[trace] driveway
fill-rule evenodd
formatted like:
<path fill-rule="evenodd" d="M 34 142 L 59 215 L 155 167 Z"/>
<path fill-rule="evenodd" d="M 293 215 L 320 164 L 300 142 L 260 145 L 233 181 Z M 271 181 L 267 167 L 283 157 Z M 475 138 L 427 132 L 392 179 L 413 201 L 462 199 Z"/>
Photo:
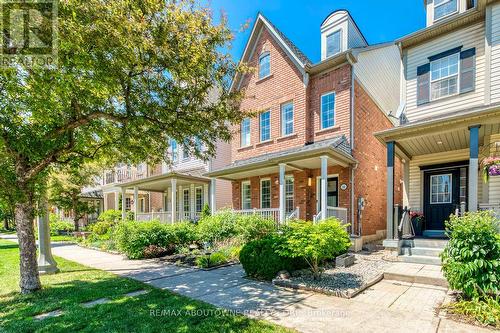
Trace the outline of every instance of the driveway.
<path fill-rule="evenodd" d="M 380 282 L 352 299 L 346 299 L 308 292 L 296 291 L 277 287 L 270 284 L 247 279 L 241 266 L 235 265 L 208 271 L 162 263 L 151 260 L 129 260 L 120 255 L 112 254 L 80 247 L 72 244 L 54 243 L 53 248 L 54 255 L 94 268 L 108 271 L 118 275 L 132 278 L 148 284 L 196 299 L 249 316 L 263 319 L 304 332 L 408 332 L 412 331 L 427 332 L 491 332 L 488 330 L 456 322 L 436 316 L 435 308 L 444 301 L 446 293 L 445 288 L 386 280 Z M 17 240 L 14 235 L 0 235 L 1 238 Z"/>

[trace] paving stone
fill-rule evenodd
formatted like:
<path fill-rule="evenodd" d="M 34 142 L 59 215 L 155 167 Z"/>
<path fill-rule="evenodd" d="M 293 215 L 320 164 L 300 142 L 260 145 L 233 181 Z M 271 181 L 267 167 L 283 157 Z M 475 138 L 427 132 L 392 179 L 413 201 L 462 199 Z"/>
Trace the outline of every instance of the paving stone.
<path fill-rule="evenodd" d="M 81 303 L 82 306 L 86 308 L 91 308 L 97 305 L 109 303 L 111 301 L 107 298 L 102 298 L 83 303 Z"/>
<path fill-rule="evenodd" d="M 132 292 L 131 292 L 124 295 L 124 296 L 129 297 L 134 297 L 142 295 L 149 293 L 149 291 L 147 290 L 140 290 Z"/>
<path fill-rule="evenodd" d="M 49 312 L 40 314 L 35 316 L 34 318 L 37 320 L 43 320 L 49 318 L 61 316 L 63 314 L 62 310 L 56 310 Z"/>

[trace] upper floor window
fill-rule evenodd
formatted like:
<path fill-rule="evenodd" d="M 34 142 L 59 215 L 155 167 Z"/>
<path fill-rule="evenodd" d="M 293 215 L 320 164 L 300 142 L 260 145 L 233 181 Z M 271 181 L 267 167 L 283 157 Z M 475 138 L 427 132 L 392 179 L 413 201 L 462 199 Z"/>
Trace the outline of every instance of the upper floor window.
<path fill-rule="evenodd" d="M 260 114 L 260 140 L 261 142 L 265 141 L 270 140 L 270 111 L 267 111 Z"/>
<path fill-rule="evenodd" d="M 250 145 L 250 119 L 248 118 L 246 118 L 242 120 L 241 125 L 241 147 L 245 147 Z"/>
<path fill-rule="evenodd" d="M 270 53 L 268 52 L 264 52 L 259 58 L 259 79 L 265 78 L 266 77 L 270 75 Z"/>
<path fill-rule="evenodd" d="M 339 31 L 334 32 L 326 37 L 326 57 L 329 57 L 341 52 L 341 30 L 337 30 Z"/>
<path fill-rule="evenodd" d="M 172 139 L 170 143 L 171 149 L 172 158 L 172 162 L 174 162 L 174 163 L 178 161 L 178 148 L 177 141 Z"/>
<path fill-rule="evenodd" d="M 189 140 L 186 139 L 184 143 L 184 145 L 182 151 L 182 156 L 183 160 L 185 160 L 189 159 L 190 156 L 188 148 L 187 148 L 189 144 Z"/>
<path fill-rule="evenodd" d="M 291 102 L 284 104 L 281 107 L 281 123 L 282 135 L 284 136 L 292 134 L 294 131 L 294 109 L 293 104 L 294 103 Z"/>
<path fill-rule="evenodd" d="M 451 55 L 431 62 L 431 99 L 433 100 L 448 96 L 453 95 L 458 93 L 459 59 L 459 52 Z"/>
<path fill-rule="evenodd" d="M 456 0 L 434 0 L 434 19 L 435 21 L 454 13 L 458 10 L 458 1 Z"/>
<path fill-rule="evenodd" d="M 321 128 L 323 129 L 328 128 L 334 126 L 334 121 L 335 111 L 334 113 L 335 105 L 335 92 L 330 92 L 332 93 L 328 93 L 321 96 Z"/>
<path fill-rule="evenodd" d="M 203 145 L 201 139 L 199 137 L 195 137 L 195 146 L 198 152 L 201 152 L 203 149 Z"/>

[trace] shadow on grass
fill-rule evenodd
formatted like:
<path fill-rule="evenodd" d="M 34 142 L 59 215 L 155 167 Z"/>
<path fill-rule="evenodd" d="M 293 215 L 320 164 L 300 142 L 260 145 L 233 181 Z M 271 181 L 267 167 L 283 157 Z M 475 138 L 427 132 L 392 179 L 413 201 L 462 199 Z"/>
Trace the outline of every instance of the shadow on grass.
<path fill-rule="evenodd" d="M 262 322 L 255 321 L 243 316 L 234 316 L 201 302 L 148 286 L 133 280 L 108 276 L 91 281 L 79 280 L 65 281 L 51 285 L 33 294 L 23 295 L 16 292 L 0 296 L 0 324 L 2 332 L 31 332 L 41 330 L 49 332 L 85 331 L 92 332 L 102 331 L 111 332 L 205 332 L 238 332 L 242 331 L 263 332 L 273 332 L 281 329 Z M 36 320 L 33 316 L 60 309 L 64 314 L 58 317 Z M 108 298 L 111 302 L 90 308 L 82 307 L 81 303 L 95 300 L 101 298 Z M 124 294 L 143 289 L 150 290 L 147 294 L 136 297 L 125 297 Z"/>
<path fill-rule="evenodd" d="M 0 244 L 0 250 L 5 249 L 17 249 L 18 247 L 18 245 L 14 243 L 10 244 Z"/>

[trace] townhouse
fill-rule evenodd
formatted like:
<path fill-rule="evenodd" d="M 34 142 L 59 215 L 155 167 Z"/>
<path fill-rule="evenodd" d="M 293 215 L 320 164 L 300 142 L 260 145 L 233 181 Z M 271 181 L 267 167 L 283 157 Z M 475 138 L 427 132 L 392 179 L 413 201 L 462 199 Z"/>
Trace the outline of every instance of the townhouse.
<path fill-rule="evenodd" d="M 401 242 L 398 233 L 399 215 L 391 213 L 399 199 L 394 193 L 400 186 L 400 177 L 393 177 L 393 161 L 401 161 L 403 172 L 403 205 L 414 211 L 421 211 L 425 218 L 422 237 L 444 237 L 445 222 L 450 215 L 481 209 L 500 210 L 500 177 L 491 177 L 487 183 L 481 180 L 480 162 L 489 157 L 498 157 L 500 152 L 500 2 L 488 0 L 425 0 L 427 23 L 425 28 L 396 41 L 401 57 L 401 103 L 395 115 L 400 119 L 400 124 L 393 128 L 376 132 L 376 137 L 387 146 L 387 238 L 384 244 L 390 247 L 401 247 Z"/>
<path fill-rule="evenodd" d="M 231 206 L 231 185 L 229 181 L 210 179 L 203 175 L 215 168 L 223 167 L 230 162 L 230 144 L 222 142 L 217 142 L 216 157 L 205 161 L 191 155 L 187 149 L 183 149 L 175 140 L 171 140 L 169 149 L 167 153 L 169 162 L 151 166 L 144 163 L 134 166 L 120 164 L 112 170 L 108 170 L 103 173 L 101 188 L 103 192 L 104 210 L 114 209 L 121 210 L 124 217 L 127 212 L 133 212 L 136 220 L 141 221 L 146 221 L 155 219 L 165 223 L 171 223 L 188 220 L 195 221 L 199 219 L 204 206 L 208 205 L 212 212 Z"/>
<path fill-rule="evenodd" d="M 258 14 L 241 60 L 256 69 L 253 73 L 235 76 L 231 87 L 243 92 L 241 111 L 252 111 L 258 115 L 243 120 L 235 130 L 236 134 L 231 145 L 231 164 L 208 173 L 208 177 L 232 181 L 232 207 L 243 214 L 259 214 L 272 217 L 281 223 L 291 218 L 317 220 L 335 216 L 349 224 L 352 235 L 358 235 L 361 242 L 385 237 L 386 219 L 386 157 L 384 145 L 371 134 L 394 127 L 389 113 L 398 109 L 399 102 L 400 59 L 398 47 L 393 43 L 369 45 L 350 14 L 343 9 L 332 13 L 322 22 L 319 33 L 321 37 L 321 62 L 313 63 L 275 26 L 263 14 Z M 396 198 L 401 192 L 396 188 Z"/>

